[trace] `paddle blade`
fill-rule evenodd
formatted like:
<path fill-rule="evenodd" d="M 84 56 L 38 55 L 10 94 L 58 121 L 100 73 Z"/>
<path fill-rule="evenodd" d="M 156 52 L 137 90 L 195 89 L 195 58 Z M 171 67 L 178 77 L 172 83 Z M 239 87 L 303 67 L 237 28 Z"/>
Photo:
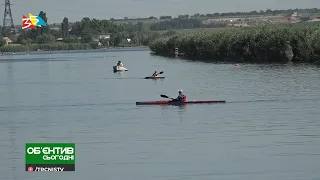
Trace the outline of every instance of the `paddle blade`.
<path fill-rule="evenodd" d="M 162 71 L 160 72 L 159 73 L 159 74 L 163 74 L 163 71 Z"/>
<path fill-rule="evenodd" d="M 161 97 L 166 98 L 171 98 L 165 95 L 160 95 Z"/>

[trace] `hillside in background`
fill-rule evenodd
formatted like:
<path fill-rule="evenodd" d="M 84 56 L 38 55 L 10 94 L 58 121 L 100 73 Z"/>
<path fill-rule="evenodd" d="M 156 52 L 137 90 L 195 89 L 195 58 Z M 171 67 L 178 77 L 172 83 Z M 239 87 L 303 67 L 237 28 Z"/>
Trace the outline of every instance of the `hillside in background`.
<path fill-rule="evenodd" d="M 240 27 L 253 26 L 263 24 L 279 24 L 277 23 L 288 24 L 306 22 L 320 22 L 320 9 L 316 8 L 311 9 L 299 9 L 277 10 L 273 10 L 244 12 L 240 12 L 218 13 L 208 14 L 180 15 L 176 17 L 169 16 L 165 16 L 155 17 L 153 16 L 145 18 L 131 18 L 125 17 L 122 19 L 117 19 L 111 18 L 109 20 L 119 25 L 126 24 L 130 24 L 134 25 L 138 23 L 142 23 L 143 28 L 148 30 L 155 31 L 178 30 L 184 29 L 207 28 L 235 27 Z M 59 29 L 61 24 L 52 24 L 50 27 Z M 72 27 L 73 23 L 69 22 Z"/>

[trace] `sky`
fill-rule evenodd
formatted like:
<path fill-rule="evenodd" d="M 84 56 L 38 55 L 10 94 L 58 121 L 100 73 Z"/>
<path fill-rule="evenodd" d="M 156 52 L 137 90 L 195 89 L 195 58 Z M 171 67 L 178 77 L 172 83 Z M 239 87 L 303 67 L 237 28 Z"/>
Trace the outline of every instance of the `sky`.
<path fill-rule="evenodd" d="M 15 25 L 21 24 L 22 15 L 28 16 L 29 13 L 38 14 L 42 9 L 47 15 L 49 24 L 56 23 L 61 23 L 64 17 L 68 17 L 70 23 L 72 22 L 80 20 L 85 17 L 100 19 L 104 19 L 129 17 L 146 17 L 153 16 L 158 17 L 162 15 L 167 15 L 176 16 L 182 14 L 188 14 L 190 15 L 198 13 L 203 14 L 211 13 L 234 12 L 239 12 L 256 11 L 269 9 L 312 8 L 320 8 L 320 0 L 196 0 L 117 0 L 40 0 L 11 0 L 12 5 L 11 8 Z M 0 7 L 1 24 L 3 23 L 4 5 Z"/>

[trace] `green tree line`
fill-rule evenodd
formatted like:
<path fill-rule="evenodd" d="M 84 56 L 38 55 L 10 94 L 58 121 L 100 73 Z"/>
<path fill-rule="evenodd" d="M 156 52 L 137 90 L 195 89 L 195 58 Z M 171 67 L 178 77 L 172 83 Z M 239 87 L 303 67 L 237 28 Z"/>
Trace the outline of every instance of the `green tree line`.
<path fill-rule="evenodd" d="M 54 43 L 59 38 L 63 38 L 62 42 L 67 43 L 92 43 L 93 35 L 108 34 L 112 35 L 110 41 L 113 46 L 117 46 L 124 42 L 127 38 L 132 39 L 134 44 L 147 44 L 146 39 L 144 35 L 145 31 L 142 27 L 141 23 L 134 24 L 130 23 L 126 24 L 121 24 L 119 25 L 111 21 L 107 20 L 100 20 L 87 18 L 84 18 L 80 21 L 75 22 L 70 25 L 67 17 L 64 17 L 60 26 L 59 30 L 55 29 L 51 29 L 49 25 L 42 27 L 36 27 L 35 29 L 27 30 L 22 30 L 19 35 L 17 39 L 17 43 L 26 44 L 47 44 Z M 38 14 L 47 24 L 47 18 L 45 13 L 42 11 Z"/>
<path fill-rule="evenodd" d="M 201 20 L 197 19 L 190 19 L 174 18 L 174 19 L 162 21 L 157 23 L 155 23 L 150 26 L 150 30 L 155 31 L 172 30 L 185 29 L 204 28 L 218 28 L 225 27 L 229 24 L 223 22 L 207 24 L 203 24 Z"/>
<path fill-rule="evenodd" d="M 48 18 L 45 12 L 40 11 L 39 15 L 47 24 L 47 26 L 41 27 L 36 27 L 33 29 L 20 29 L 18 37 L 13 35 L 9 37 L 15 44 L 20 44 L 23 46 L 4 46 L 5 42 L 0 44 L 0 49 L 2 52 L 13 51 L 30 51 L 39 49 L 44 50 L 57 50 L 80 49 L 90 49 L 99 48 L 98 44 L 100 41 L 102 47 L 136 46 L 146 46 L 155 39 L 162 36 L 166 36 L 166 34 L 160 34 L 144 28 L 141 22 L 134 24 L 130 23 L 122 24 L 116 24 L 115 22 L 108 20 L 103 20 L 84 18 L 80 21 L 75 22 L 71 24 L 66 16 L 64 17 L 58 29 L 48 24 Z M 103 34 L 110 35 L 110 39 L 99 39 L 99 42 L 93 42 L 93 38 Z M 126 41 L 131 38 L 130 42 Z"/>

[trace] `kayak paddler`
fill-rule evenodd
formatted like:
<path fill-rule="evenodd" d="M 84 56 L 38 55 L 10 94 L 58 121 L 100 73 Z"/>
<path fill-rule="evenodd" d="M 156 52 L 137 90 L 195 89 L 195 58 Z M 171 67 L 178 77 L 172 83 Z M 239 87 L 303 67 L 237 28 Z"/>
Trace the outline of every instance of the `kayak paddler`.
<path fill-rule="evenodd" d="M 183 93 L 182 89 L 178 90 L 178 92 L 179 94 L 177 98 L 172 100 L 173 101 L 178 101 L 185 102 L 186 101 L 186 97 Z"/>
<path fill-rule="evenodd" d="M 155 71 L 152 76 L 153 77 L 158 77 L 158 75 L 157 71 Z"/>
<path fill-rule="evenodd" d="M 124 66 L 121 61 L 118 61 L 117 66 L 122 67 Z"/>

